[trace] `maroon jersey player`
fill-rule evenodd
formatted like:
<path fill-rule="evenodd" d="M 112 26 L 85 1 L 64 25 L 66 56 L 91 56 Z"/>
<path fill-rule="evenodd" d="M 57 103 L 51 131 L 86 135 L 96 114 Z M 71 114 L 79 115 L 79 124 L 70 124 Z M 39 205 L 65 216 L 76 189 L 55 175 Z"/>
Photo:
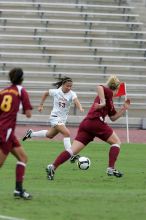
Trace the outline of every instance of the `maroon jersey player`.
<path fill-rule="evenodd" d="M 9 73 L 9 78 L 11 82 L 11 86 L 7 87 L 0 91 L 0 128 L 1 126 L 0 133 L 0 168 L 3 165 L 9 153 L 12 153 L 17 160 L 18 160 L 16 166 L 16 187 L 14 191 L 14 197 L 17 198 L 31 199 L 31 195 L 25 191 L 24 192 L 23 185 L 23 181 L 27 160 L 27 156 L 23 148 L 17 139 L 15 135 L 15 128 L 16 124 L 17 114 L 21 107 L 21 110 L 28 118 L 31 117 L 31 113 L 32 107 L 30 103 L 27 91 L 21 86 L 23 79 L 23 72 L 21 68 L 13 68 Z"/>
<path fill-rule="evenodd" d="M 70 149 L 63 152 L 57 157 L 53 164 L 49 164 L 46 169 L 48 178 L 49 180 L 53 180 L 55 171 L 57 167 L 69 159 L 72 155 L 77 154 L 90 142 L 96 137 L 97 137 L 111 145 L 110 146 L 109 155 L 109 160 L 107 170 L 107 175 L 111 176 L 122 177 L 123 174 L 119 171 L 115 169 L 115 163 L 119 154 L 120 150 L 120 144 L 121 144 L 120 140 L 116 134 L 113 130 L 105 121 L 105 117 L 107 116 L 113 121 L 114 121 L 121 117 L 128 108 L 130 104 L 130 100 L 128 99 L 125 101 L 122 107 L 119 111 L 116 111 L 113 102 L 113 96 L 117 93 L 120 83 L 119 79 L 116 76 L 112 75 L 104 86 L 102 85 L 97 86 L 98 95 L 95 99 L 93 104 L 90 109 L 87 115 L 81 123 L 78 130 L 77 135 Z"/>

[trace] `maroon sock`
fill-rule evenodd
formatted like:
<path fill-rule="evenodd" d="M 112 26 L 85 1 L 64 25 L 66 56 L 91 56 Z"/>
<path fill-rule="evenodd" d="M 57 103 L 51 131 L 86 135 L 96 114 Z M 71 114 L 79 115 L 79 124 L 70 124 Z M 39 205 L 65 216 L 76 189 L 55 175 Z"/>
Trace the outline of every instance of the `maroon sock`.
<path fill-rule="evenodd" d="M 120 148 L 116 146 L 112 145 L 109 152 L 109 167 L 114 168 L 114 166 L 120 151 Z"/>
<path fill-rule="evenodd" d="M 24 166 L 22 162 L 22 164 L 18 162 L 16 166 L 16 181 L 21 182 L 23 181 L 25 170 L 25 163 Z"/>
<path fill-rule="evenodd" d="M 71 154 L 67 151 L 63 151 L 56 159 L 53 164 L 55 169 L 60 165 L 66 161 L 71 157 Z"/>
<path fill-rule="evenodd" d="M 17 162 L 16 169 L 16 190 L 17 190 L 21 191 L 22 189 L 22 185 L 24 177 L 25 171 L 25 164 L 21 162 Z"/>

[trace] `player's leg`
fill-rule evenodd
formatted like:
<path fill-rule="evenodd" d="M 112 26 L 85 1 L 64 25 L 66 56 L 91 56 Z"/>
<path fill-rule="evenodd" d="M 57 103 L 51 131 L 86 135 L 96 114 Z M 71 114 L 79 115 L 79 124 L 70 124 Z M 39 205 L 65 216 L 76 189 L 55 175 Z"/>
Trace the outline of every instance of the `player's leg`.
<path fill-rule="evenodd" d="M 75 154 L 75 155 L 79 153 L 85 146 L 84 144 L 76 140 L 74 140 L 72 145 L 71 148 L 68 149 L 64 151 L 57 157 L 53 163 L 54 164 L 49 164 L 46 169 L 47 174 L 47 178 L 50 180 L 53 180 L 54 178 L 55 171 L 57 168 L 59 166 L 64 163 Z"/>
<path fill-rule="evenodd" d="M 44 130 L 34 131 L 31 129 L 27 130 L 23 138 L 21 139 L 24 141 L 27 139 L 36 137 L 45 138 L 51 138 L 55 137 L 58 133 L 57 129 L 53 127 L 52 127 L 48 130 Z"/>
<path fill-rule="evenodd" d="M 44 130 L 34 131 L 31 129 L 29 129 L 29 131 L 28 129 L 22 139 L 24 141 L 27 139 L 29 139 L 33 137 L 47 137 L 47 134 L 48 130 Z"/>
<path fill-rule="evenodd" d="M 111 127 L 106 123 L 105 123 L 99 119 L 97 120 L 92 122 L 92 124 L 91 131 L 92 129 L 94 133 L 95 131 L 95 136 L 108 143 L 111 145 L 109 152 L 109 162 L 107 170 L 107 174 L 110 175 L 114 176 L 121 177 L 122 175 L 119 171 L 115 170 L 115 164 L 120 151 L 120 144 L 121 144 L 120 140 Z"/>
<path fill-rule="evenodd" d="M 57 127 L 51 127 L 47 132 L 46 137 L 51 139 L 55 137 L 59 132 L 56 128 Z"/>
<path fill-rule="evenodd" d="M 70 133 L 69 129 L 65 126 L 66 125 L 62 123 L 55 126 L 57 127 L 55 127 L 58 131 L 60 133 L 64 136 L 63 142 L 64 144 L 64 146 L 66 150 L 71 148 L 71 144 Z M 73 155 L 70 159 L 71 164 L 72 163 L 75 163 L 76 159 L 77 161 L 80 156 L 78 155 Z"/>
<path fill-rule="evenodd" d="M 47 176 L 49 180 L 53 180 L 54 179 L 54 175 L 55 171 L 58 167 L 59 166 L 65 162 L 74 155 L 78 154 L 89 142 L 93 140 L 94 137 L 90 134 L 89 135 L 88 131 L 84 129 L 87 127 L 88 127 L 88 123 L 85 123 L 85 120 L 80 124 L 77 135 L 75 139 L 72 144 L 71 148 L 68 149 L 62 152 L 56 159 L 53 163 L 48 165 L 46 169 L 47 173 Z"/>
<path fill-rule="evenodd" d="M 55 170 L 59 165 L 60 165 L 70 158 L 70 157 L 79 153 L 85 146 L 84 144 L 76 140 L 74 140 L 70 149 L 68 149 L 60 154 L 53 163 L 54 167 Z"/>
<path fill-rule="evenodd" d="M 65 149 L 67 149 L 71 147 L 70 135 L 70 131 L 69 130 L 65 125 L 66 119 L 55 116 L 51 116 L 50 118 L 51 128 L 53 128 L 56 133 L 56 134 L 53 134 L 55 136 L 57 133 L 61 133 L 64 137 L 64 141 L 63 139 Z M 52 139 L 52 135 L 53 130 L 52 129 L 50 134 L 50 131 L 47 135 L 50 139 L 50 135 Z"/>
<path fill-rule="evenodd" d="M 67 149 L 71 147 L 70 133 L 69 129 L 65 126 L 66 125 L 62 123 L 58 123 L 55 127 L 55 129 L 59 132 L 57 133 L 61 133 L 64 137 L 63 141 L 65 149 Z"/>
<path fill-rule="evenodd" d="M 72 144 L 71 148 L 68 148 L 66 151 L 62 152 L 62 154 L 55 160 L 53 164 L 55 168 L 56 169 L 59 165 L 63 163 L 71 157 L 71 156 L 76 155 L 90 142 L 93 141 L 94 137 L 94 135 L 92 135 L 92 134 L 88 132 L 88 128 L 89 124 L 88 120 L 83 120 L 80 125 L 75 139 Z"/>
<path fill-rule="evenodd" d="M 17 142 L 17 144 L 16 147 L 13 148 L 11 152 L 15 157 L 17 159 L 16 168 L 16 183 L 14 193 L 14 197 L 17 198 L 31 199 L 32 197 L 29 193 L 25 191 L 23 187 L 23 183 L 24 179 L 26 166 L 27 162 L 27 156 L 22 146 L 20 146 L 19 142 L 18 142 L 15 140 L 15 144 Z"/>
<path fill-rule="evenodd" d="M 108 142 L 111 146 L 109 152 L 109 161 L 107 170 L 107 174 L 110 176 L 122 177 L 124 175 L 121 172 L 115 169 L 115 164 L 117 160 L 118 156 L 120 152 L 120 146 L 121 142 L 119 138 L 114 131 L 111 136 L 107 139 L 107 144 Z"/>
<path fill-rule="evenodd" d="M 8 131 L 4 129 L 5 130 L 1 129 L 0 132 L 0 167 L 2 167 L 10 151 L 11 147 L 11 143 L 9 143 L 9 138 L 11 133 L 11 129 L 9 133 L 9 128 Z"/>
<path fill-rule="evenodd" d="M 51 128 L 47 130 L 44 130 L 34 131 L 31 129 L 27 130 L 23 138 L 21 139 L 24 141 L 29 138 L 37 137 L 46 138 L 52 138 L 56 136 L 59 132 L 57 128 L 56 127 L 58 124 L 60 119 L 57 117 L 55 117 L 51 116 L 50 119 Z"/>
<path fill-rule="evenodd" d="M 0 167 L 2 167 L 7 157 L 7 155 L 3 153 L 2 149 L 0 149 Z"/>

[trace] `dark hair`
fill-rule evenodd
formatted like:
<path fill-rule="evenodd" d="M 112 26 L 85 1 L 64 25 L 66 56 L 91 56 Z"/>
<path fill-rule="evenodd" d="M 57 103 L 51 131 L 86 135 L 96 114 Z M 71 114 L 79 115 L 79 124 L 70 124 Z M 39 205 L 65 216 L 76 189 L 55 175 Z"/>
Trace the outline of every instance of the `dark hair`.
<path fill-rule="evenodd" d="M 67 82 L 72 82 L 72 79 L 68 77 L 63 77 L 65 78 L 59 79 L 61 80 L 55 83 L 53 83 L 53 87 L 54 86 L 58 88 Z"/>
<path fill-rule="evenodd" d="M 20 68 L 12 68 L 14 69 L 10 70 L 9 74 L 9 78 L 12 84 L 17 85 L 21 84 L 23 80 L 23 70 Z"/>

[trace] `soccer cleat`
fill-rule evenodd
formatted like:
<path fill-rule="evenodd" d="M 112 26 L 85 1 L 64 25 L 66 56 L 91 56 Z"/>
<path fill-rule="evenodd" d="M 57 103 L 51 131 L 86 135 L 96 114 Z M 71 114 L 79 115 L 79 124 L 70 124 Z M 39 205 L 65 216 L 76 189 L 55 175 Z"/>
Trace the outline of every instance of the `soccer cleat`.
<path fill-rule="evenodd" d="M 107 168 L 107 175 L 109 176 L 122 177 L 123 175 L 124 174 L 119 171 L 115 169 L 111 168 Z"/>
<path fill-rule="evenodd" d="M 80 155 L 73 155 L 70 159 L 71 164 L 72 163 L 75 163 L 80 157 Z"/>
<path fill-rule="evenodd" d="M 54 168 L 52 164 L 48 165 L 46 169 L 47 175 L 48 180 L 54 180 L 54 175 L 55 173 Z"/>
<path fill-rule="evenodd" d="M 25 135 L 22 140 L 24 141 L 29 138 L 31 138 L 31 135 L 33 131 L 30 129 L 28 130 L 27 130 Z"/>
<path fill-rule="evenodd" d="M 26 200 L 31 200 L 32 198 L 32 197 L 29 193 L 24 190 L 20 191 L 14 190 L 14 195 L 13 193 L 14 197 L 14 198 L 18 199 L 22 198 Z"/>

